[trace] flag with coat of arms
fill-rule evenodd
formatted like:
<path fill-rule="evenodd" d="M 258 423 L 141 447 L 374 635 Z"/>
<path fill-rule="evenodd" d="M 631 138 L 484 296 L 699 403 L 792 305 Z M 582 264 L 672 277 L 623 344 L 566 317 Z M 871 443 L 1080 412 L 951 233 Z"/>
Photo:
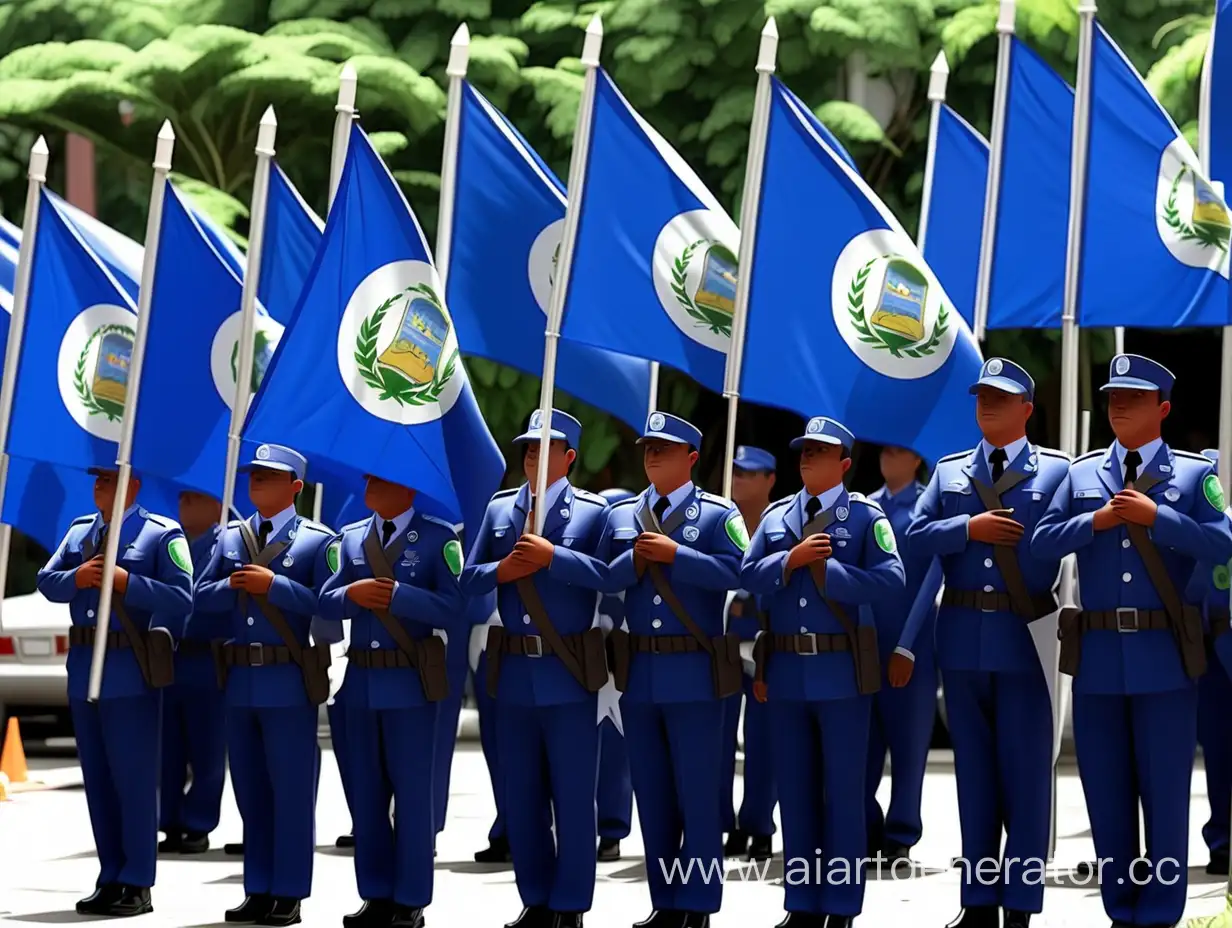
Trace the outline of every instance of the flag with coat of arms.
<path fill-rule="evenodd" d="M 773 81 L 752 265 L 746 341 L 741 376 L 741 398 L 794 411 L 808 418 L 825 415 L 843 422 L 859 439 L 910 448 L 929 461 L 973 444 L 977 434 L 968 388 L 978 377 L 982 357 L 970 331 L 906 232 L 862 179 L 823 142 L 802 104 L 777 80 Z"/>
<path fill-rule="evenodd" d="M 288 324 L 298 302 L 321 240 L 324 223 L 307 204 L 276 161 L 271 162 L 268 199 L 266 207 L 265 235 L 262 253 L 258 292 L 258 301 L 272 319 L 283 326 Z"/>
<path fill-rule="evenodd" d="M 459 351 L 457 336 L 424 235 L 404 196 L 358 124 L 352 128 L 346 161 L 320 246 L 297 309 L 251 407 L 243 435 L 247 440 L 288 445 L 308 456 L 310 479 L 314 460 L 413 487 L 452 522 L 478 526 L 487 503 L 503 477 L 505 465 L 481 415 Z"/>

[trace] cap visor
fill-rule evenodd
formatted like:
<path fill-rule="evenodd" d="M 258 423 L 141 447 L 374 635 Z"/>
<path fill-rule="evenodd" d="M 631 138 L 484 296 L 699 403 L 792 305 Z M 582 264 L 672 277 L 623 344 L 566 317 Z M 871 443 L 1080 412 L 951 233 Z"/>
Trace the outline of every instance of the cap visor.
<path fill-rule="evenodd" d="M 541 431 L 536 429 L 527 432 L 513 439 L 514 444 L 537 442 L 541 439 Z M 564 433 L 553 428 L 550 432 L 551 440 L 567 441 L 568 439 Z"/>
<path fill-rule="evenodd" d="M 671 434 L 660 432 L 650 432 L 637 439 L 635 443 L 640 444 L 650 440 L 661 440 L 673 443 L 688 444 L 687 441 Z"/>
<path fill-rule="evenodd" d="M 1027 392 L 1026 387 L 1012 379 L 996 376 L 982 378 L 970 387 L 969 393 L 974 394 L 982 387 L 990 387 L 1014 395 L 1022 395 Z"/>
<path fill-rule="evenodd" d="M 826 435 L 805 435 L 792 440 L 789 447 L 793 450 L 797 450 L 803 446 L 805 442 L 811 441 L 828 444 L 842 446 L 843 442 L 839 439 L 835 437 Z"/>
<path fill-rule="evenodd" d="M 1160 387 L 1158 385 L 1140 378 L 1126 377 L 1115 377 L 1099 389 L 1103 392 L 1115 389 L 1125 389 L 1147 391 L 1159 391 Z"/>
<path fill-rule="evenodd" d="M 290 465 L 278 462 L 266 461 L 254 461 L 243 464 L 239 467 L 237 473 L 250 473 L 254 470 L 275 470 L 294 474 L 296 472 L 294 467 Z"/>

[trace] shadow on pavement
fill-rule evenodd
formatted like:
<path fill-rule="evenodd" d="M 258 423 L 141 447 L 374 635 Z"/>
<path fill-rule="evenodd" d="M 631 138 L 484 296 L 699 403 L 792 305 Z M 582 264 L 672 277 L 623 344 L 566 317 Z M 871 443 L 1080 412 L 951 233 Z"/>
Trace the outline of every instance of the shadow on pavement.
<path fill-rule="evenodd" d="M 64 924 L 82 922 L 104 921 L 109 920 L 104 916 L 80 915 L 74 910 L 68 910 L 5 916 L 5 920 L 10 921 L 50 924 Z"/>

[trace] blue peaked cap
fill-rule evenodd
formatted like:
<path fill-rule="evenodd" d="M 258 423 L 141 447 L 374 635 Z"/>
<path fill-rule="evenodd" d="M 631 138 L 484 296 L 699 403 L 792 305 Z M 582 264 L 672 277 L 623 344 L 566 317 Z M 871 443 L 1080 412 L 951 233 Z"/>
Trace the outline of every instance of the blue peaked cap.
<path fill-rule="evenodd" d="M 751 446 L 742 445 L 737 447 L 733 462 L 735 469 L 752 472 L 776 472 L 776 460 L 773 454 L 763 449 Z"/>
<path fill-rule="evenodd" d="M 307 461 L 303 455 L 288 447 L 272 444 L 262 444 L 256 450 L 253 460 L 241 465 L 238 473 L 249 473 L 255 469 L 265 469 L 278 470 L 290 473 L 300 480 L 305 480 Z"/>
<path fill-rule="evenodd" d="M 791 449 L 798 450 L 808 441 L 814 441 L 827 444 L 838 445 L 850 451 L 854 445 L 855 439 L 853 433 L 836 420 L 826 417 L 813 417 L 807 424 L 804 435 L 792 440 L 790 444 Z"/>
<path fill-rule="evenodd" d="M 1019 365 L 1007 359 L 995 357 L 987 360 L 981 370 L 979 380 L 970 387 L 970 393 L 975 394 L 982 387 L 990 387 L 1014 395 L 1025 395 L 1028 402 L 1033 402 L 1035 384 L 1030 375 Z"/>
<path fill-rule="evenodd" d="M 1109 381 L 1100 388 L 1102 392 L 1115 389 L 1127 389 L 1151 391 L 1159 391 L 1163 400 L 1168 398 L 1175 381 L 1175 375 L 1161 364 L 1145 357 L 1131 354 L 1123 354 L 1115 356 L 1110 364 Z"/>
<path fill-rule="evenodd" d="M 552 440 L 565 441 L 569 448 L 576 450 L 580 448 L 581 424 L 577 419 L 558 409 L 553 409 L 551 415 L 551 427 L 550 436 Z M 542 420 L 542 411 L 537 409 L 531 414 L 526 431 L 514 439 L 514 443 L 538 442 L 541 438 Z"/>
<path fill-rule="evenodd" d="M 702 432 L 686 420 L 672 415 L 655 411 L 648 416 L 646 427 L 641 438 L 636 442 L 640 444 L 649 439 L 657 439 L 675 443 L 687 444 L 696 449 L 700 449 L 702 438 Z"/>

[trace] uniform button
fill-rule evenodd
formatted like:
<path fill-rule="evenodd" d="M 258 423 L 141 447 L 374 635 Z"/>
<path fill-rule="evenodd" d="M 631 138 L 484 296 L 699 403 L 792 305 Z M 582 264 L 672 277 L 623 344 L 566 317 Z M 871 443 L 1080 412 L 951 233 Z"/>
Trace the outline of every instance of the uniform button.
<path fill-rule="evenodd" d="M 529 615 L 524 615 L 523 618 L 523 622 L 528 625 L 532 622 Z"/>
<path fill-rule="evenodd" d="M 653 598 L 653 603 L 656 605 L 661 605 L 662 601 L 661 596 L 655 595 Z"/>
<path fill-rule="evenodd" d="M 96 615 L 95 614 L 94 610 L 90 609 L 88 609 L 86 613 L 86 617 L 88 618 L 92 618 Z"/>
<path fill-rule="evenodd" d="M 1121 543 L 1122 548 L 1128 548 L 1132 545 L 1130 539 L 1124 538 Z"/>
<path fill-rule="evenodd" d="M 993 560 L 990 558 L 986 558 L 984 561 L 984 568 L 993 568 Z"/>
<path fill-rule="evenodd" d="M 371 642 L 371 648 L 374 649 L 378 649 L 379 647 L 379 643 L 376 639 Z"/>
<path fill-rule="evenodd" d="M 994 592 L 994 587 L 991 585 L 987 585 L 983 588 L 985 593 L 990 593 Z"/>
<path fill-rule="evenodd" d="M 1124 572 L 1122 576 L 1123 582 L 1128 583 L 1132 581 L 1132 574 L 1128 572 Z"/>
<path fill-rule="evenodd" d="M 803 597 L 799 599 L 799 607 L 803 608 L 807 606 L 807 599 Z"/>
<path fill-rule="evenodd" d="M 808 630 L 806 626 L 800 626 L 799 630 L 801 634 L 807 634 Z"/>
<path fill-rule="evenodd" d="M 249 626 L 253 626 L 255 621 L 253 617 L 249 617 L 247 620 L 247 625 Z"/>
<path fill-rule="evenodd" d="M 651 622 L 652 628 L 657 629 L 661 628 L 662 624 L 661 620 L 656 618 Z"/>

